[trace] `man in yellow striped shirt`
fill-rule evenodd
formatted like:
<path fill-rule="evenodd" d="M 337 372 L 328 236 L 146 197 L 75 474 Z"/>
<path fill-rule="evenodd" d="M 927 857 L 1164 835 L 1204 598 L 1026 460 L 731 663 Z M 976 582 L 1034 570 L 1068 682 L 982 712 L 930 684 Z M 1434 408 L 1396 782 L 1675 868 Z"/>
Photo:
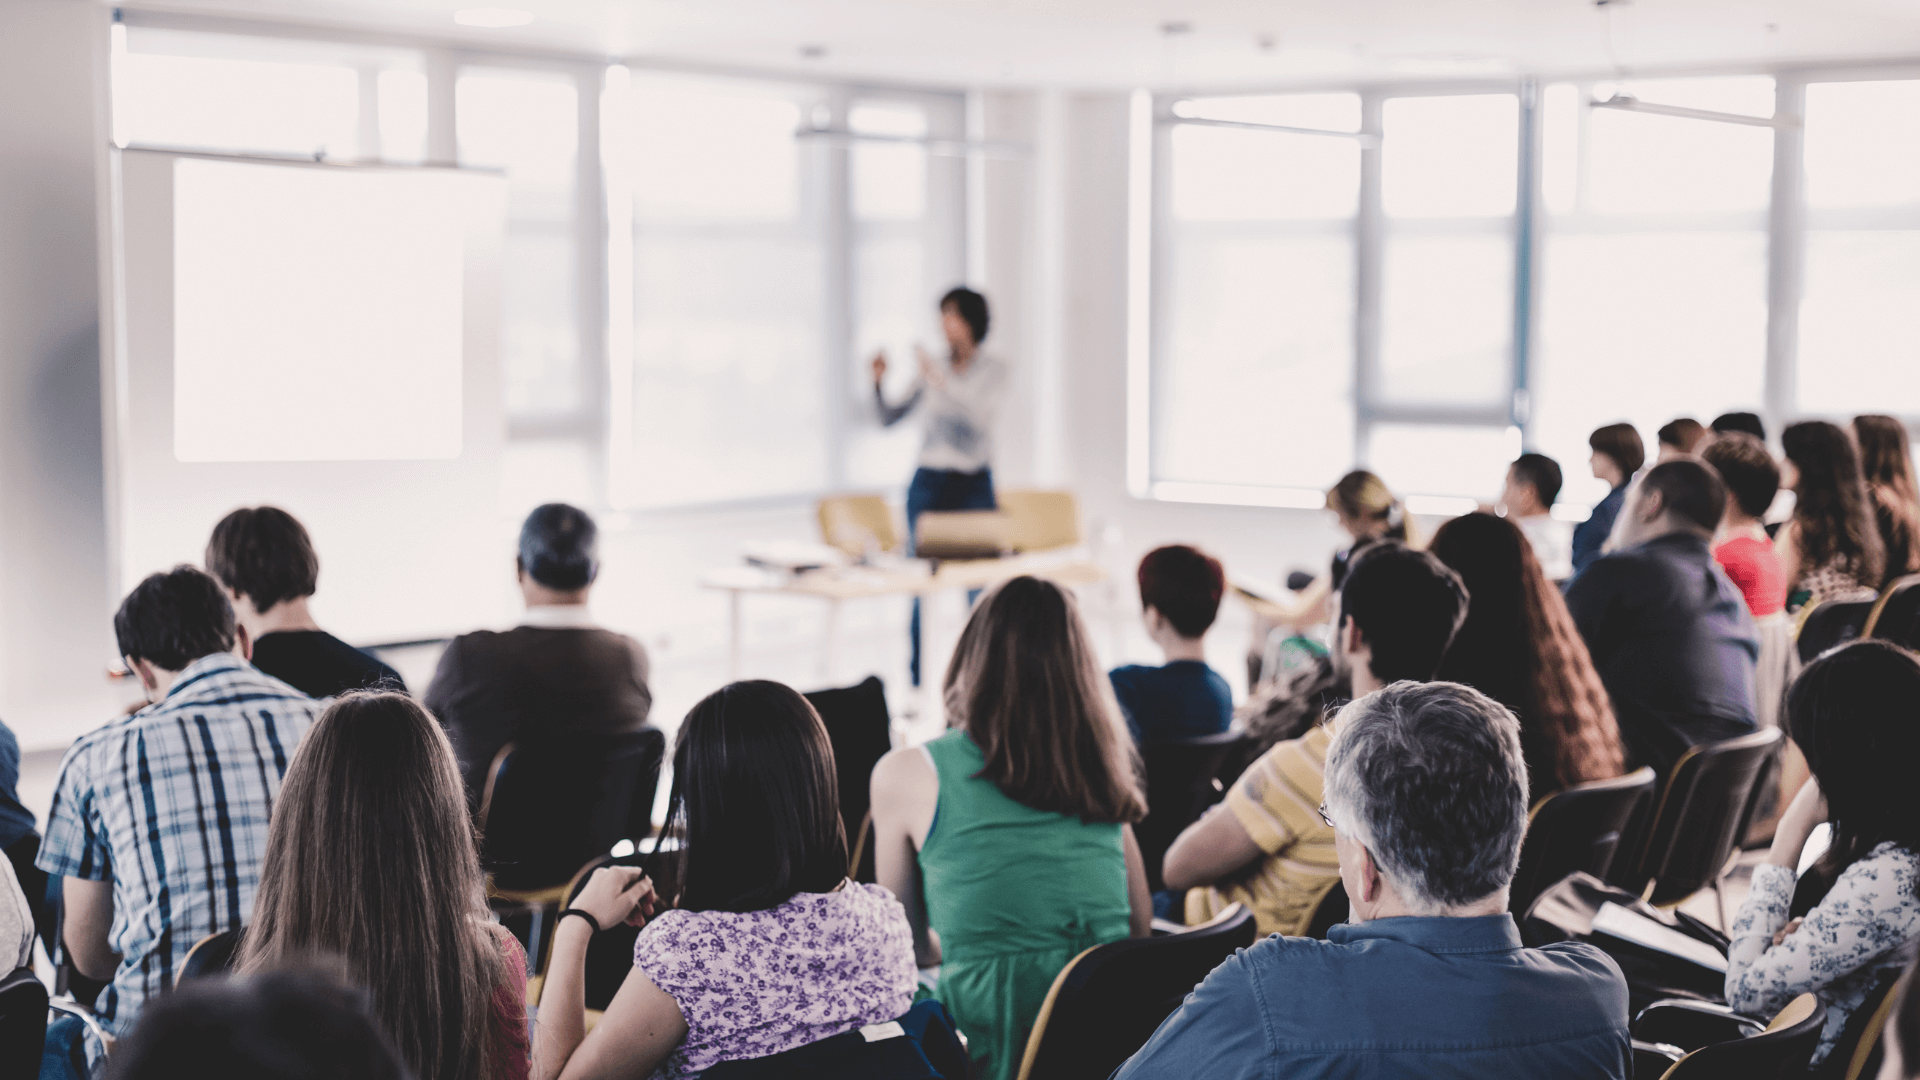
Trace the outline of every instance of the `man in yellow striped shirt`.
<path fill-rule="evenodd" d="M 1193 926 L 1238 901 L 1253 909 L 1260 934 L 1303 934 L 1319 904 L 1340 879 L 1333 830 L 1320 814 L 1325 756 L 1332 730 L 1323 722 L 1300 738 L 1276 744 L 1249 767 L 1220 804 L 1183 832 L 1166 854 L 1163 873 L 1168 889 L 1186 892 L 1185 921 Z M 1358 698 L 1397 681 L 1430 681 L 1467 612 L 1468 595 L 1458 575 L 1430 555 L 1395 544 L 1374 546 L 1350 570 L 1340 592 L 1333 653 L 1337 669 L 1351 680 L 1351 696 Z"/>

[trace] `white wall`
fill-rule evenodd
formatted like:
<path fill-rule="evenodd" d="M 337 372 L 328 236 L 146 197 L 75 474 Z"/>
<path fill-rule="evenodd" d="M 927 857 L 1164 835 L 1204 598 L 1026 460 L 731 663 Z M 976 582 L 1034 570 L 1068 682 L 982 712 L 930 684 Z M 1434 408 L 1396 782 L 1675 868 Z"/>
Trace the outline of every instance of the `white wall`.
<path fill-rule="evenodd" d="M 113 656 L 101 407 L 101 245 L 105 207 L 107 9 L 78 0 L 8 0 L 0 5 L 0 183 L 0 714 L 27 747 L 58 745 L 110 717 L 116 696 L 103 675 Z"/>

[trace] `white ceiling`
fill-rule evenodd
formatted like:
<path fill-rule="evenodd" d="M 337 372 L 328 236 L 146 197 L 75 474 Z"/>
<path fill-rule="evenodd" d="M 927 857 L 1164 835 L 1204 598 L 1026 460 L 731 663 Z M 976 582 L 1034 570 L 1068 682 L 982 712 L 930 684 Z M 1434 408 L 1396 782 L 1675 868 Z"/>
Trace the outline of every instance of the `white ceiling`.
<path fill-rule="evenodd" d="M 371 28 L 484 43 L 920 84 L 1098 87 L 1279 85 L 1339 81 L 1399 81 L 1434 76 L 1635 72 L 1764 63 L 1920 56 L 1920 0 L 1620 0 L 1598 7 L 1593 0 L 157 0 L 128 6 Z M 536 16 L 527 27 L 477 31 L 452 23 L 454 10 L 483 4 L 521 8 Z"/>

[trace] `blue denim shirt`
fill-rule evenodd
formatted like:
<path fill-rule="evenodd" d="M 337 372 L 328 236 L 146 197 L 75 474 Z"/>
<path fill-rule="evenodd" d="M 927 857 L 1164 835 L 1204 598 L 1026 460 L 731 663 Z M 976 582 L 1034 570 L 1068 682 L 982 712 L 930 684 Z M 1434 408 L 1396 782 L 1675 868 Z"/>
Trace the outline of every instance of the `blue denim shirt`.
<path fill-rule="evenodd" d="M 1627 985 L 1616 963 L 1595 947 L 1571 942 L 1526 949 L 1510 914 L 1479 917 L 1404 917 L 1333 926 L 1326 941 L 1274 935 L 1222 962 L 1115 1075 L 1115 1080 L 1259 1078 L 1266 1080 L 1329 1080 L 1333 1078 L 1627 1078 L 1631 1068 Z"/>

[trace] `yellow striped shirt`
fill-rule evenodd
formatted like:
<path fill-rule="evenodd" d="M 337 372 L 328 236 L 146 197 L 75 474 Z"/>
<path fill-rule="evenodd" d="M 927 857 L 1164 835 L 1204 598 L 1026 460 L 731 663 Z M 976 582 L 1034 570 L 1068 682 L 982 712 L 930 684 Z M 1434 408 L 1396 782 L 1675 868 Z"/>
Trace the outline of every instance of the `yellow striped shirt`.
<path fill-rule="evenodd" d="M 1276 744 L 1245 771 L 1226 796 L 1226 806 L 1266 856 L 1235 878 L 1188 891 L 1185 914 L 1189 926 L 1206 920 L 1233 903 L 1244 903 L 1254 911 L 1259 934 L 1303 934 L 1320 900 L 1340 878 L 1333 833 L 1317 813 L 1323 797 L 1324 765 L 1331 729 L 1323 723 L 1300 738 Z"/>

